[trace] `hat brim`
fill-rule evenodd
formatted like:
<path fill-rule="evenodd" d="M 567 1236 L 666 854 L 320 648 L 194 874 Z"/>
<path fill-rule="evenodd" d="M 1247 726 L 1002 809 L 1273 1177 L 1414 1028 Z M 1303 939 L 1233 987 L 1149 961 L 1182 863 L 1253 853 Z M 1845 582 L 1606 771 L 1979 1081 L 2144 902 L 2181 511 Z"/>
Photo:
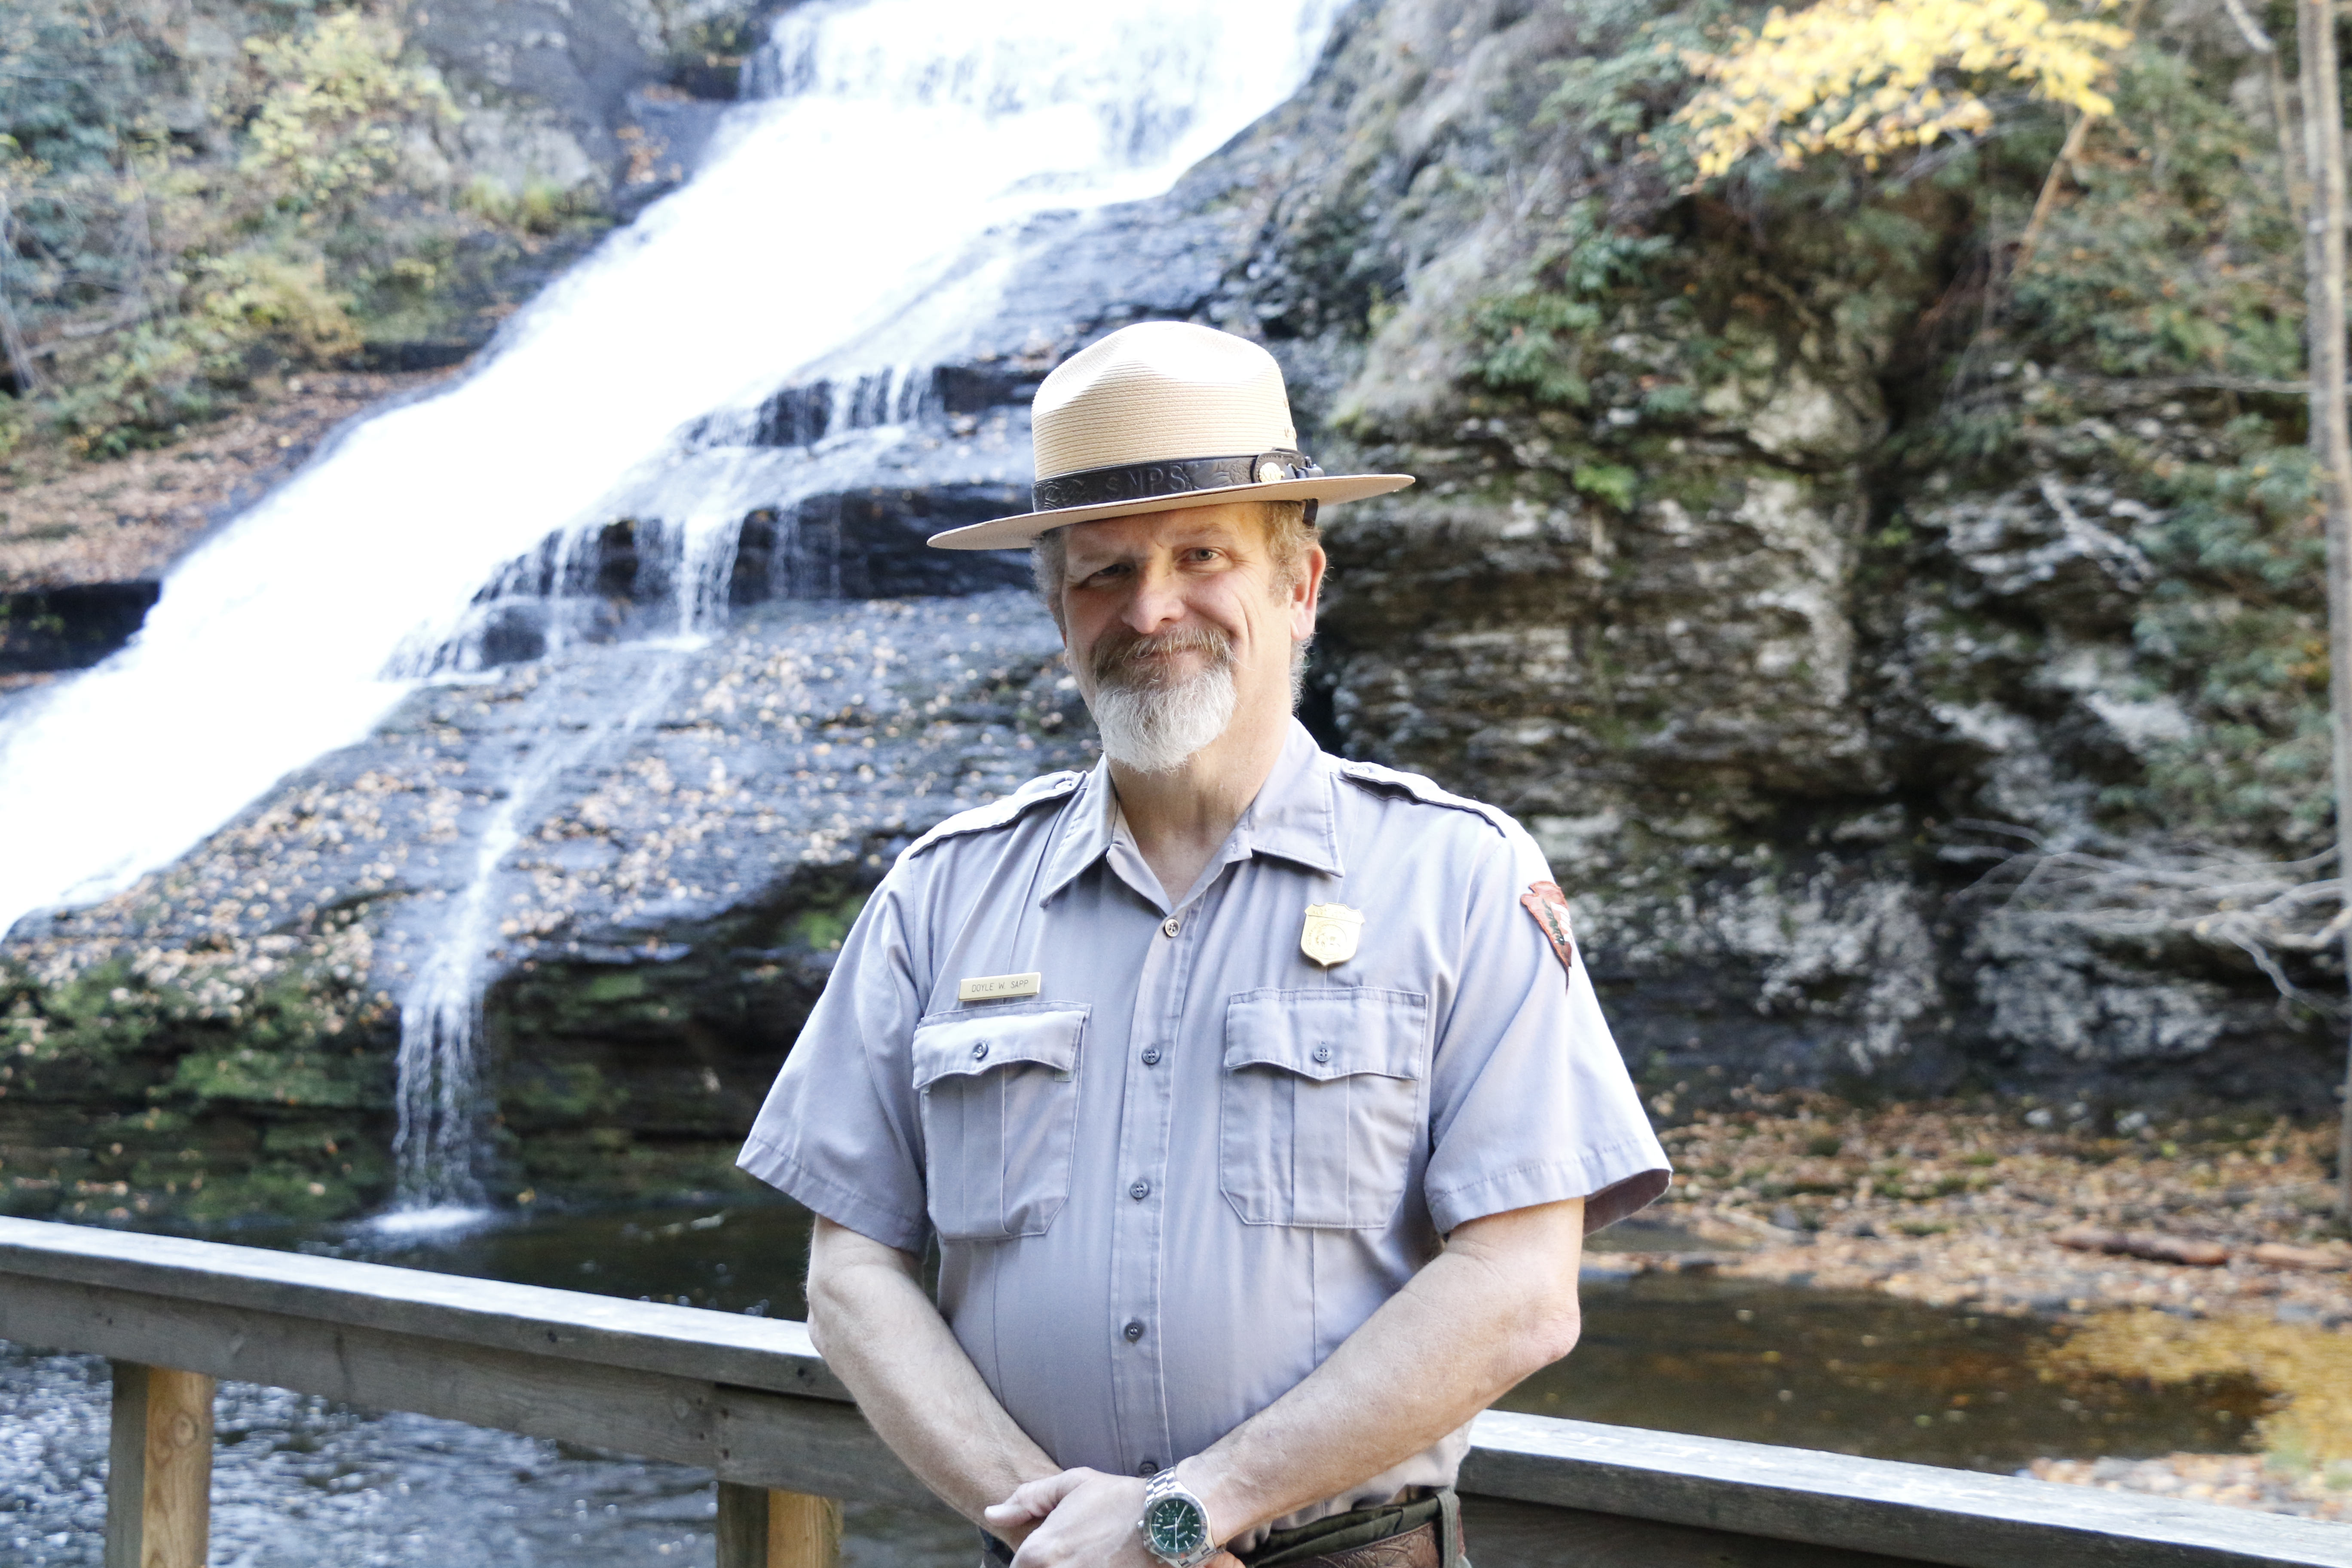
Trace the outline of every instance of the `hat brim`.
<path fill-rule="evenodd" d="M 1414 477 L 1402 475 L 1329 476 L 1192 490 L 1171 495 L 1020 514 L 945 531 L 928 539 L 930 547 L 950 550 L 985 550 L 1025 547 L 1048 531 L 1078 523 L 1240 500 L 1313 500 L 1328 505 L 1394 492 L 1415 483 Z"/>

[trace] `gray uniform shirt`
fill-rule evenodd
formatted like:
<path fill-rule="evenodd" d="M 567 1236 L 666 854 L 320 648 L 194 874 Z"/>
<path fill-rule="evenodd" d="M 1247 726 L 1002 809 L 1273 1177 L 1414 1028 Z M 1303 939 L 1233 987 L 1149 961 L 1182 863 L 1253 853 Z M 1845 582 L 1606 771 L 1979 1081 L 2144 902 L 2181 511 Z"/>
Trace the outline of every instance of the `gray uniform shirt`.
<path fill-rule="evenodd" d="M 1328 756 L 1296 724 L 1275 770 L 1196 888 L 1173 908 L 1128 833 L 1105 768 L 1042 777 L 1003 800 L 951 818 L 905 851 L 863 910 L 741 1152 L 742 1166 L 835 1223 L 910 1253 L 940 1238 L 941 1310 L 990 1389 L 1058 1464 L 1142 1475 L 1202 1450 L 1304 1379 L 1437 1251 L 1439 1236 L 1478 1216 L 1582 1196 L 1590 1229 L 1633 1213 L 1665 1189 L 1667 1168 L 1579 961 L 1566 968 L 1520 896 L 1550 875 L 1538 848 L 1511 818 L 1408 774 Z M 1346 1494 L 1276 1523 L 1285 1527 L 1454 1479 L 1467 1429 Z M 1306 910 L 1344 904 L 1363 915 L 1355 954 L 1326 969 L 1300 950 Z M 1035 995 L 960 1002 L 961 981 L 1038 973 Z"/>

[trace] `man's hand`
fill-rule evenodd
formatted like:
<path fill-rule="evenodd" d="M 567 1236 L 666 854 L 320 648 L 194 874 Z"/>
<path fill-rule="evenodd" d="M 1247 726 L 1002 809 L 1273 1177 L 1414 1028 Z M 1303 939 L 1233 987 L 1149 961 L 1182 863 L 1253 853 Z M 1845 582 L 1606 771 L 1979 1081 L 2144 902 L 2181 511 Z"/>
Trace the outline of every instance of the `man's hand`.
<path fill-rule="evenodd" d="M 1029 1531 L 1016 1553 L 1013 1568 L 1163 1568 L 1147 1550 L 1139 1529 L 1147 1488 L 1142 1480 L 1077 1468 L 1020 1486 L 1004 1501 L 985 1510 L 986 1526 L 1003 1539 L 1018 1539 L 1023 1529 Z M 1237 1560 L 1221 1552 L 1206 1568 L 1240 1568 Z"/>

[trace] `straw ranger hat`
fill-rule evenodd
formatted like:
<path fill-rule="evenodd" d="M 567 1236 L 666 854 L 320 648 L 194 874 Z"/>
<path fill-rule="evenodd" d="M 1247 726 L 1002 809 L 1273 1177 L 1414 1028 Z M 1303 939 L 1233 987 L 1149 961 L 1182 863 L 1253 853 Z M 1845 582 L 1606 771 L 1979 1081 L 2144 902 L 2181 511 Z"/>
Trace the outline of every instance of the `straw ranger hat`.
<path fill-rule="evenodd" d="M 1299 449 L 1280 368 L 1265 349 L 1243 338 L 1191 323 L 1152 321 L 1119 330 L 1084 350 L 1052 372 L 1037 392 L 1033 409 L 1034 474 L 1032 511 L 943 531 L 928 541 L 935 548 L 967 550 L 1025 547 L 1045 532 L 1076 523 L 1234 500 L 1304 500 L 1313 507 L 1393 492 L 1415 482 L 1404 475 L 1328 476 Z"/>

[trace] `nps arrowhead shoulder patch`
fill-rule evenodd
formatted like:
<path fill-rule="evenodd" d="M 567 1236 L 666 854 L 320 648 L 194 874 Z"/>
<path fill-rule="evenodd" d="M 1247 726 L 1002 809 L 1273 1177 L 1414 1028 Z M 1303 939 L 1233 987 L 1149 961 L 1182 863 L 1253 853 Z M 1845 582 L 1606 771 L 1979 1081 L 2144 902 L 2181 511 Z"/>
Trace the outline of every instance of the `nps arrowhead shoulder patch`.
<path fill-rule="evenodd" d="M 1577 956 L 1569 906 L 1562 890 L 1555 882 L 1540 881 L 1532 884 L 1518 901 L 1535 918 L 1563 967 L 1572 974 Z"/>

